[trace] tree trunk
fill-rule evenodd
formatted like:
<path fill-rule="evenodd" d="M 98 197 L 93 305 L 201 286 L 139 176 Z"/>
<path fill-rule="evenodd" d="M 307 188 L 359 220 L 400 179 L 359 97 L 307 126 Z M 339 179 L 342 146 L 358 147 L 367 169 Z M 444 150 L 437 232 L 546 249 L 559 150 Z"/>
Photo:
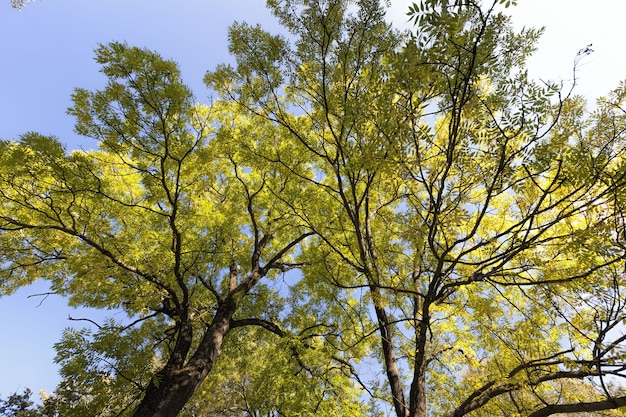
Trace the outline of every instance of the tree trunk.
<path fill-rule="evenodd" d="M 416 362 L 414 365 L 414 377 L 411 385 L 409 402 L 410 404 L 410 411 L 409 413 L 410 417 L 426 417 L 426 363 L 423 351 L 418 351 L 416 355 Z"/>
<path fill-rule="evenodd" d="M 218 311 L 193 356 L 186 365 L 178 369 L 172 369 L 166 366 L 150 383 L 141 402 L 133 415 L 135 417 L 176 417 L 181 411 L 210 372 L 216 359 L 220 356 L 223 340 L 230 329 L 230 321 L 234 312 L 234 308 L 224 308 Z"/>
<path fill-rule="evenodd" d="M 426 401 L 426 374 L 428 363 L 426 348 L 427 350 L 428 335 L 430 323 L 429 306 L 429 302 L 420 303 L 416 301 L 416 309 L 421 308 L 420 316 L 414 313 L 414 316 L 418 323 L 418 330 L 415 341 L 415 351 L 413 375 L 413 380 L 411 384 L 409 395 L 410 412 L 409 413 L 410 417 L 426 417 L 426 410 L 427 406 Z"/>
<path fill-rule="evenodd" d="M 382 307 L 375 307 L 375 311 L 377 316 L 382 345 L 386 371 L 395 410 L 398 417 L 408 417 L 408 408 L 405 401 L 403 388 L 392 342 L 391 341 L 391 326 L 385 311 Z"/>

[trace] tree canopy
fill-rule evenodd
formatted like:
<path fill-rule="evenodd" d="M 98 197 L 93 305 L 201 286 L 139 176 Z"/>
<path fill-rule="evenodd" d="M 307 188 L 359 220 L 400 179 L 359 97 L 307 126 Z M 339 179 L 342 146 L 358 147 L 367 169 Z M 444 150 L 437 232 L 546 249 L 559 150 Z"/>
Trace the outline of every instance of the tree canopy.
<path fill-rule="evenodd" d="M 385 8 L 376 0 L 269 0 L 267 4 L 285 31 L 279 35 L 245 23 L 234 23 L 229 30 L 230 50 L 236 60 L 206 73 L 205 82 L 216 94 L 212 103 L 198 103 L 181 79 L 177 65 L 148 50 L 116 42 L 99 46 L 95 56 L 109 82 L 99 91 L 76 90 L 69 113 L 76 118 L 76 132 L 98 140 L 98 149 L 68 152 L 58 139 L 28 132 L 17 141 L 0 141 L 0 291 L 6 293 L 41 278 L 50 281 L 51 289 L 76 305 L 125 311 L 127 318 L 107 321 L 91 329 L 67 329 L 56 347 L 64 381 L 48 402 L 48 415 L 219 416 L 337 415 L 372 416 L 393 413 L 398 417 L 519 415 L 537 417 L 561 413 L 616 412 L 626 405 L 624 341 L 625 181 L 626 84 L 622 84 L 589 110 L 584 99 L 554 84 L 530 80 L 525 65 L 541 32 L 530 28 L 515 33 L 507 13 L 512 2 L 425 0 L 408 7 L 414 31 L 398 32 L 385 19 Z M 29 410 L 29 392 L 10 397 L 5 406 Z"/>

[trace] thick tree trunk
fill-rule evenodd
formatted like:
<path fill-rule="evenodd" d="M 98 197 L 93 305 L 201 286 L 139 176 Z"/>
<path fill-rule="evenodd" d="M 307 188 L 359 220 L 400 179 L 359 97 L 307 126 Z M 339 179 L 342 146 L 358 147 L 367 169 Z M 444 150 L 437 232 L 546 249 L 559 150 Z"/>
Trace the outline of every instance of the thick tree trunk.
<path fill-rule="evenodd" d="M 134 417 L 176 417 L 180 412 L 209 372 L 211 366 L 207 369 L 195 369 L 188 366 L 180 370 L 158 375 L 159 380 L 151 382 L 147 389 L 144 397 L 134 414 Z"/>
<path fill-rule="evenodd" d="M 195 353 L 186 365 L 176 370 L 166 366 L 147 387 L 144 397 L 133 415 L 135 417 L 176 417 L 181 411 L 210 372 L 216 359 L 220 356 L 223 340 L 230 329 L 230 321 L 235 308 L 225 308 L 217 313 L 207 331 Z"/>

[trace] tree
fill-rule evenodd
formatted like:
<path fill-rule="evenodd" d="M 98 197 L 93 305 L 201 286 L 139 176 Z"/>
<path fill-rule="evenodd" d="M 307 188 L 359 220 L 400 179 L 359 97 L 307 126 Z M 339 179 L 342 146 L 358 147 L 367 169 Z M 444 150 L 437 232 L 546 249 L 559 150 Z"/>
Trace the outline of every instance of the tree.
<path fill-rule="evenodd" d="M 26 417 L 35 416 L 36 410 L 32 409 L 33 403 L 30 398 L 33 392 L 29 389 L 25 389 L 22 394 L 15 393 L 10 395 L 6 400 L 0 400 L 0 415 L 8 417 Z"/>
<path fill-rule="evenodd" d="M 99 150 L 66 152 L 57 140 L 32 133 L 0 145 L 0 262 L 4 292 L 42 277 L 74 304 L 124 310 L 129 318 L 100 324 L 93 331 L 68 329 L 56 348 L 72 396 L 63 403 L 68 415 L 131 415 L 135 416 L 301 414 L 358 415 L 376 412 L 359 405 L 361 387 L 378 407 L 386 401 L 398 417 L 506 415 L 542 416 L 614 410 L 626 405 L 626 395 L 620 385 L 626 365 L 623 352 L 624 184 L 625 85 L 620 86 L 588 115 L 584 101 L 552 84 L 530 81 L 523 65 L 541 31 L 514 32 L 499 0 L 484 5 L 476 1 L 425 0 L 409 7 L 416 33 L 395 32 L 385 20 L 383 6 L 376 0 L 270 0 L 267 4 L 289 34 L 275 35 L 241 22 L 230 27 L 230 48 L 237 62 L 208 72 L 205 80 L 220 98 L 209 105 L 197 104 L 180 79 L 176 65 L 151 52 L 117 43 L 99 47 L 96 57 L 109 81 L 102 91 L 77 90 L 70 113 L 77 118 L 77 132 L 99 140 Z M 307 397 L 293 399 L 294 387 L 307 388 Z M 362 364 L 378 360 L 380 373 Z M 278 391 L 267 393 L 269 380 Z"/>
<path fill-rule="evenodd" d="M 0 415 L 4 417 L 58 417 L 67 415 L 71 415 L 71 411 L 79 406 L 80 402 L 86 400 L 77 394 L 76 384 L 71 380 L 63 380 L 51 395 L 45 392 L 39 392 L 39 400 L 36 404 L 32 397 L 32 391 L 27 388 L 20 394 L 16 393 L 11 394 L 6 400 L 0 398 Z"/>
<path fill-rule="evenodd" d="M 181 82 L 178 66 L 152 52 L 118 43 L 99 46 L 96 57 L 109 81 L 103 91 L 76 90 L 69 113 L 77 117 L 76 131 L 99 141 L 99 150 L 66 152 L 58 140 L 29 132 L 18 141 L 0 141 L 0 232 L 2 291 L 6 293 L 38 278 L 48 279 L 54 292 L 67 296 L 72 304 L 126 311 L 128 320 L 108 320 L 93 331 L 68 329 L 56 347 L 64 378 L 71 380 L 78 399 L 68 409 L 75 415 L 177 416 L 213 368 L 227 335 L 245 326 L 258 326 L 285 338 L 291 330 L 278 328 L 282 296 L 268 283 L 298 265 L 291 258 L 297 245 L 312 232 L 274 196 L 280 192 L 283 201 L 290 201 L 289 195 L 297 196 L 296 184 L 285 171 L 269 166 L 239 144 L 245 139 L 247 145 L 280 146 L 280 139 L 271 123 L 250 125 L 251 121 L 240 120 L 229 103 L 195 104 L 188 88 Z M 340 374 L 336 378 L 350 390 L 350 380 Z"/>
<path fill-rule="evenodd" d="M 623 350 L 624 173 L 624 85 L 602 100 L 594 114 L 586 114 L 584 101 L 549 83 L 538 84 L 528 79 L 524 64 L 540 32 L 532 29 L 514 33 L 508 17 L 497 9 L 501 2 L 425 0 L 409 8 L 417 29 L 404 41 L 388 27 L 378 1 L 318 1 L 274 0 L 268 4 L 291 34 L 292 45 L 257 28 L 239 24 L 230 29 L 231 49 L 238 62 L 207 74 L 206 81 L 226 99 L 237 101 L 252 117 L 277 124 L 298 147 L 287 154 L 276 148 L 260 155 L 301 180 L 301 201 L 283 201 L 316 235 L 305 243 L 299 258 L 305 266 L 302 285 L 312 303 L 343 303 L 345 313 L 353 316 L 364 341 L 377 332 L 380 346 L 371 354 L 380 358 L 389 393 L 387 399 L 398 417 L 437 415 L 498 414 L 505 406 L 511 414 L 536 416 L 615 409 L 626 405 L 626 396 L 618 383 L 626 366 Z M 326 342 L 339 348 L 353 346 L 340 338 L 330 336 Z M 336 290 L 319 291 L 324 285 Z"/>

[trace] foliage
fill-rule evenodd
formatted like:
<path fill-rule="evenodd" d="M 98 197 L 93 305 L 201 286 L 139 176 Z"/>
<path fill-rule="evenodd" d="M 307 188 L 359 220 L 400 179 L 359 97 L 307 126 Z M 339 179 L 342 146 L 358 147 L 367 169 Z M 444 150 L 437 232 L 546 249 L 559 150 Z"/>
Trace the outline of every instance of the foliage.
<path fill-rule="evenodd" d="M 367 415 L 368 407 L 359 405 L 360 390 L 355 390 L 346 379 L 345 371 L 338 367 L 328 349 L 319 340 L 303 344 L 301 338 L 284 338 L 279 341 L 268 339 L 257 329 L 242 329 L 225 343 L 224 356 L 234 358 L 229 361 L 221 361 L 215 369 L 216 377 L 207 379 L 187 406 L 184 414 L 210 417 L 233 416 L 268 416 L 289 415 L 310 416 Z"/>
<path fill-rule="evenodd" d="M 138 415 L 175 415 L 210 371 L 220 353 L 222 341 L 231 328 L 250 324 L 264 326 L 277 333 L 277 313 L 278 293 L 259 280 L 270 280 L 296 266 L 289 257 L 298 243 L 310 234 L 298 219 L 272 198 L 278 193 L 295 195 L 294 181 L 281 170 L 266 164 L 239 143 L 275 135 L 271 124 L 239 123 L 230 103 L 215 103 L 211 108 L 194 103 L 188 88 L 181 83 L 177 66 L 152 52 L 116 43 L 100 46 L 96 57 L 109 81 L 104 90 L 91 92 L 77 88 L 70 113 L 77 117 L 77 132 L 99 139 L 99 150 L 66 152 L 58 140 L 32 133 L 23 136 L 19 142 L 2 141 L 1 203 L 2 291 L 7 292 L 41 277 L 49 279 L 53 291 L 67 296 L 72 304 L 126 311 L 127 321 L 107 321 L 92 332 L 68 329 L 57 348 L 63 375 L 73 380 L 81 397 L 90 399 L 74 409 L 76 415 L 117 415 L 133 411 Z M 151 395 L 162 400 L 165 391 L 175 399 L 166 412 L 153 409 L 165 402 L 149 400 Z M 197 379 L 192 389 L 177 380 L 186 372 Z M 179 394 L 166 381 L 186 392 Z"/>
<path fill-rule="evenodd" d="M 32 391 L 27 388 L 21 394 L 15 393 L 9 395 L 7 399 L 0 399 L 0 416 L 7 417 L 59 417 L 65 415 L 68 408 L 73 407 L 78 400 L 70 381 L 63 381 L 57 388 L 54 393 L 50 394 L 43 392 L 39 394 L 40 397 L 37 403 L 32 399 Z"/>
<path fill-rule="evenodd" d="M 508 17 L 498 10 L 498 3 L 423 1 L 409 10 L 418 30 L 403 37 L 388 28 L 377 2 L 358 1 L 353 15 L 347 1 L 272 1 L 269 5 L 292 35 L 292 46 L 254 28 L 233 26 L 230 46 L 238 65 L 223 66 L 207 75 L 207 82 L 224 97 L 238 102 L 251 116 L 277 123 L 298 146 L 287 158 L 275 151 L 266 156 L 302 179 L 303 200 L 291 208 L 317 234 L 302 247 L 303 285 L 316 303 L 343 304 L 343 314 L 353 315 L 353 305 L 368 313 L 357 320 L 362 335 L 379 332 L 379 348 L 372 353 L 380 359 L 396 414 L 400 417 L 434 415 L 460 416 L 479 411 L 494 415 L 503 400 L 518 414 L 547 415 L 557 412 L 596 411 L 626 405 L 622 391 L 606 381 L 623 376 L 622 324 L 623 198 L 624 119 L 621 88 L 588 116 L 581 98 L 563 94 L 556 85 L 536 83 L 528 78 L 524 65 L 540 32 L 532 29 L 514 33 Z M 563 395 L 564 388 L 581 383 L 588 388 L 585 396 Z M 300 160 L 313 166 L 313 174 L 301 174 Z M 320 290 L 324 285 L 346 293 L 345 302 L 332 291 Z M 329 319 L 342 312 L 328 309 Z"/>
<path fill-rule="evenodd" d="M 99 140 L 99 150 L 66 152 L 57 140 L 32 133 L 0 144 L 0 289 L 6 293 L 43 276 L 75 305 L 123 310 L 128 319 L 101 323 L 94 331 L 68 329 L 56 347 L 65 380 L 72 382 L 63 415 L 173 416 L 178 415 L 373 415 L 386 403 L 398 417 L 508 415 L 545 416 L 557 413 L 613 412 L 626 404 L 621 382 L 624 375 L 624 253 L 626 85 L 621 85 L 588 113 L 583 99 L 529 78 L 524 66 L 541 32 L 530 28 L 515 32 L 504 10 L 515 2 L 426 0 L 409 7 L 415 32 L 397 33 L 385 19 L 384 9 L 377 0 L 270 0 L 267 5 L 287 32 L 276 36 L 256 26 L 236 22 L 228 32 L 235 63 L 208 72 L 204 80 L 219 98 L 208 105 L 196 104 L 174 64 L 149 51 L 117 43 L 101 46 L 95 54 L 109 83 L 99 92 L 77 89 L 73 97 L 77 132 Z"/>
<path fill-rule="evenodd" d="M 33 403 L 30 398 L 33 392 L 26 388 L 22 394 L 15 393 L 10 395 L 6 400 L 0 400 L 0 415 L 8 417 L 28 417 L 36 415 L 36 410 L 32 410 Z"/>

